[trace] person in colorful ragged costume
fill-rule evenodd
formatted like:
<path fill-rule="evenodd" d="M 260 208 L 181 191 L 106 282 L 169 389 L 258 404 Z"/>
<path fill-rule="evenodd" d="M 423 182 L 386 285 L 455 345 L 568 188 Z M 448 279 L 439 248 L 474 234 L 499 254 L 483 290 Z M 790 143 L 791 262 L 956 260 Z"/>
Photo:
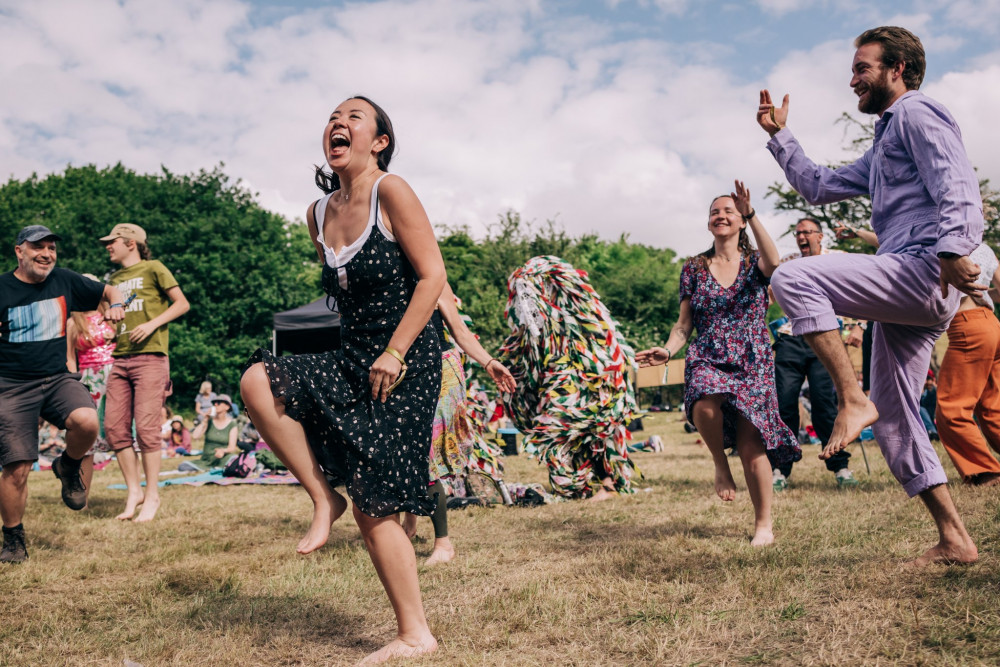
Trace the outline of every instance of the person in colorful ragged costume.
<path fill-rule="evenodd" d="M 505 315 L 513 333 L 504 341 L 499 359 L 511 369 L 518 386 L 515 392 L 502 396 L 507 410 L 524 437 L 523 450 L 548 466 L 550 482 L 555 493 L 562 497 L 604 500 L 616 493 L 632 494 L 632 478 L 637 470 L 627 451 L 627 426 L 638 413 L 634 384 L 628 372 L 635 365 L 634 354 L 585 274 L 555 256 L 534 257 L 508 277 L 509 294 Z"/>

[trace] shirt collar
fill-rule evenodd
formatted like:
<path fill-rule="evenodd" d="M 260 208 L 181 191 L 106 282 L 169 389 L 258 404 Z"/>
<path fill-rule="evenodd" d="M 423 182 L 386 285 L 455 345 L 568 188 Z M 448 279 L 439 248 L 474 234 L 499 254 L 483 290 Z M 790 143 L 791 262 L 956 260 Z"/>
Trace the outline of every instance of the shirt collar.
<path fill-rule="evenodd" d="M 920 94 L 918 90 L 908 90 L 893 103 L 889 108 L 885 110 L 880 118 L 876 122 L 876 135 L 881 135 L 881 130 L 889 121 L 893 115 L 897 107 L 907 98 Z"/>

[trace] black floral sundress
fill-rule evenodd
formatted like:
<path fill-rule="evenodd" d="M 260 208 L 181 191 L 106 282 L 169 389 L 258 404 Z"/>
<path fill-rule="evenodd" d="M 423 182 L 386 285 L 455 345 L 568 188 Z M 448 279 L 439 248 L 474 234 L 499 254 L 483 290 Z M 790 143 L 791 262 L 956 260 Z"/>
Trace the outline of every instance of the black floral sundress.
<path fill-rule="evenodd" d="M 371 398 L 369 368 L 383 352 L 409 304 L 417 282 L 416 273 L 397 242 L 381 222 L 377 195 L 380 178 L 372 189 L 368 226 L 360 238 L 337 255 L 324 244 L 322 229 L 328 197 L 319 200 L 314 208 L 320 242 L 327 251 L 321 279 L 325 293 L 337 302 L 341 318 L 341 350 L 324 353 L 276 357 L 267 349 L 258 349 L 246 364 L 264 362 L 273 394 L 284 401 L 286 414 L 302 424 L 319 464 L 333 484 L 343 483 L 354 504 L 368 516 L 383 517 L 402 511 L 430 516 L 435 506 L 428 495 L 428 461 L 435 410 L 441 383 L 441 349 L 437 333 L 429 322 L 406 354 L 408 373 L 384 404 Z"/>

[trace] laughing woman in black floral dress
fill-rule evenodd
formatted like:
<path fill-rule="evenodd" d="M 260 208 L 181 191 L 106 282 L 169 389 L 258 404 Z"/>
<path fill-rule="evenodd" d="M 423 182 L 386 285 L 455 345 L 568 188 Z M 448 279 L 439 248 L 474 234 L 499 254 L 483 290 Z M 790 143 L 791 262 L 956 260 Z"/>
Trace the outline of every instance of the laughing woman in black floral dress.
<path fill-rule="evenodd" d="M 435 509 L 428 495 L 428 455 L 441 372 L 439 340 L 429 321 L 447 276 L 431 226 L 417 197 L 402 179 L 385 173 L 396 143 L 390 121 L 382 109 L 366 98 L 354 97 L 340 104 L 331 115 L 322 135 L 323 151 L 332 174 L 317 169 L 317 184 L 328 194 L 308 208 L 307 221 L 323 266 L 323 288 L 340 306 L 342 349 L 331 353 L 277 358 L 261 349 L 250 359 L 240 387 L 246 408 L 259 432 L 308 492 L 315 506 L 311 526 L 297 546 L 300 553 L 312 552 L 328 540 L 331 524 L 346 510 L 346 500 L 331 487 L 343 483 L 353 503 L 353 514 L 397 616 L 397 639 L 365 658 L 365 665 L 434 651 L 437 645 L 424 616 L 413 549 L 397 519 L 401 510 L 428 516 Z"/>

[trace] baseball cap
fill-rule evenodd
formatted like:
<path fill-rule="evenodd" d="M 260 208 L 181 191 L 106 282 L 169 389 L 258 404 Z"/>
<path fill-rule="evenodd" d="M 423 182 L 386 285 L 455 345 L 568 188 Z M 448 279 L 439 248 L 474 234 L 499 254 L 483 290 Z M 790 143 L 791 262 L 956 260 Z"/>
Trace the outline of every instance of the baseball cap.
<path fill-rule="evenodd" d="M 23 228 L 17 236 L 15 245 L 20 245 L 25 242 L 37 242 L 46 239 L 61 240 L 61 237 L 51 231 L 46 227 L 42 225 L 30 225 Z"/>
<path fill-rule="evenodd" d="M 121 223 L 114 226 L 110 233 L 106 236 L 100 238 L 99 240 L 103 242 L 111 241 L 117 238 L 121 238 L 133 240 L 140 242 L 145 242 L 147 237 L 145 232 L 140 226 L 129 223 Z"/>

